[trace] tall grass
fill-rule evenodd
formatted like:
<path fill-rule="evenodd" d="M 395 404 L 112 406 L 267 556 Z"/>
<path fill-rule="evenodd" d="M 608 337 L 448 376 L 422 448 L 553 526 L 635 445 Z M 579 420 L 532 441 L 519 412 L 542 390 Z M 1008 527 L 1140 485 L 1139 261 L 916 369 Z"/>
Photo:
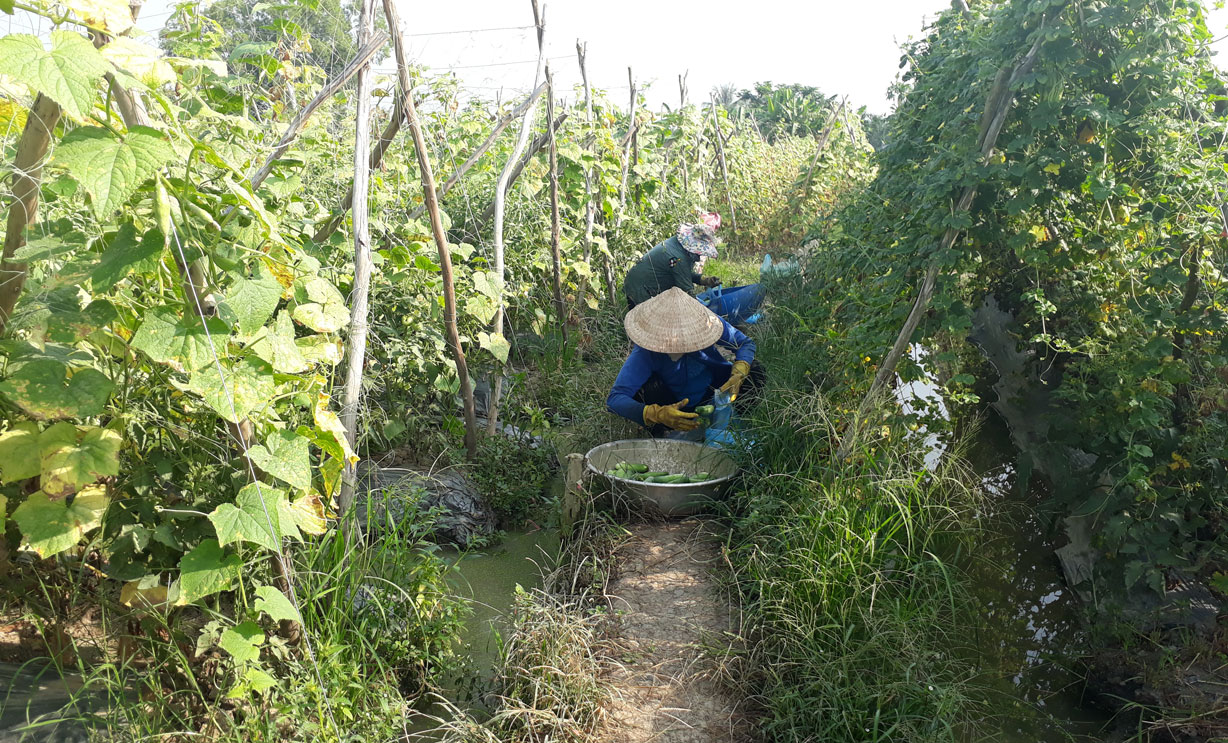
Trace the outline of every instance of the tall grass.
<path fill-rule="evenodd" d="M 978 494 L 975 477 L 957 456 L 947 455 L 934 473 L 925 470 L 922 440 L 882 410 L 861 449 L 844 462 L 833 459 L 837 436 L 855 402 L 823 386 L 823 362 L 804 318 L 776 310 L 786 322 L 761 328 L 757 338 L 769 378 L 768 388 L 750 426 L 755 450 L 743 461 L 747 473 L 742 490 L 731 499 L 731 580 L 744 609 L 743 632 L 749 648 L 741 692 L 759 702 L 762 732 L 768 741 L 952 741 L 973 734 L 985 712 L 970 645 L 975 627 L 959 565 L 976 540 Z"/>
<path fill-rule="evenodd" d="M 955 727 L 970 719 L 974 702 L 968 691 L 976 670 L 963 662 L 970 633 L 960 631 L 964 602 L 959 576 L 946 557 L 961 538 L 960 506 L 949 501 L 944 478 L 926 479 L 884 457 L 796 477 L 762 477 L 741 497 L 748 514 L 738 522 L 734 553 L 735 577 L 748 618 L 745 629 L 756 645 L 757 693 L 765 705 L 763 729 L 771 740 L 860 741 L 935 741 L 955 739 Z"/>

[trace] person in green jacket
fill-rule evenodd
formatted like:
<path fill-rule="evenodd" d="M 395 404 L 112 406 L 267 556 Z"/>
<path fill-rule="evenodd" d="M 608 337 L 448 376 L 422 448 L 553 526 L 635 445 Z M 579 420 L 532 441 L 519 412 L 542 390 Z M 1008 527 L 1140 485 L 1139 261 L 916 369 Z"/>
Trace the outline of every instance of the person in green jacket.
<path fill-rule="evenodd" d="M 638 261 L 627 273 L 623 285 L 629 309 L 673 287 L 678 287 L 691 294 L 694 285 L 709 287 L 716 286 L 721 281 L 714 277 L 703 277 L 696 269 L 696 263 L 702 258 L 717 256 L 715 233 L 711 226 L 705 225 L 682 224 L 675 235 L 655 246 Z"/>

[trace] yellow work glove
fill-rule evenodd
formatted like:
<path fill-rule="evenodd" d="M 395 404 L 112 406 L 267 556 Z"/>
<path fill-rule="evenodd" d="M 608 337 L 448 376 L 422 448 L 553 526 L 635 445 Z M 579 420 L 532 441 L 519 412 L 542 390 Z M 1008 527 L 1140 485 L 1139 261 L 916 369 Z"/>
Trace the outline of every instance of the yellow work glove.
<path fill-rule="evenodd" d="M 727 393 L 732 401 L 736 399 L 742 384 L 750 372 L 750 366 L 748 362 L 739 360 L 734 363 L 732 369 L 731 374 L 727 382 L 720 388 L 720 392 Z"/>
<path fill-rule="evenodd" d="M 643 414 L 643 419 L 646 426 L 661 424 L 675 430 L 686 431 L 694 430 L 699 426 L 697 414 L 686 412 L 681 410 L 690 400 L 684 399 L 671 405 L 646 405 Z"/>

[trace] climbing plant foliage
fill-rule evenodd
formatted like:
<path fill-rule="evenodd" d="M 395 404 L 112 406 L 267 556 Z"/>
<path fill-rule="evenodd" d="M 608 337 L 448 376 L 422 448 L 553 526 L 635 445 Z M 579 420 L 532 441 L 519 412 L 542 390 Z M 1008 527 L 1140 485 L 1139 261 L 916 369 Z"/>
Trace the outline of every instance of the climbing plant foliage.
<path fill-rule="evenodd" d="M 1011 353 L 1024 355 L 1028 389 L 1005 392 L 1013 406 L 1040 391 L 1051 403 L 1030 409 L 1038 435 L 1020 461 L 1024 482 L 1031 470 L 1048 471 L 1066 512 L 1091 519 L 1099 560 L 1096 580 L 1106 596 L 1143 588 L 1162 591 L 1175 574 L 1205 569 L 1222 555 L 1228 395 L 1224 263 L 1226 253 L 1225 90 L 1207 49 L 1210 38 L 1199 2 L 1040 0 L 1035 2 L 971 3 L 970 12 L 945 12 L 925 38 L 906 47 L 905 97 L 892 118 L 877 177 L 857 202 L 816 226 L 811 267 L 817 292 L 807 301 L 816 352 L 830 360 L 842 381 L 865 390 L 867 364 L 882 357 L 904 322 L 922 275 L 931 264 L 941 267 L 935 296 L 914 340 L 932 347 L 931 367 L 941 375 L 954 399 L 968 401 L 997 375 L 965 341 L 987 300 L 1013 315 Z M 978 145 L 991 92 L 1032 48 L 1038 61 L 1008 94 L 1016 97 L 992 156 L 982 160 Z M 979 190 L 967 213 L 954 208 L 961 191 L 971 185 Z M 952 249 L 938 253 L 939 238 L 951 227 L 961 232 Z M 921 373 L 914 363 L 902 370 L 906 379 Z"/>

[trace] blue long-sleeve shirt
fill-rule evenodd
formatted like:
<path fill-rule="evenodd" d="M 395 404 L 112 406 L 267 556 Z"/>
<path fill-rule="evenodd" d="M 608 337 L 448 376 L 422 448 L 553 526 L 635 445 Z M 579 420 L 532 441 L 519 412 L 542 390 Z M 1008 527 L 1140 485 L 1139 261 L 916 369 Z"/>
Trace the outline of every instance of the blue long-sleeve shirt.
<path fill-rule="evenodd" d="M 677 361 L 673 361 L 667 353 L 652 352 L 635 345 L 621 369 L 607 398 L 607 406 L 609 410 L 637 423 L 643 423 L 643 411 L 645 404 L 634 399 L 635 395 L 652 376 L 658 376 L 674 396 L 672 403 L 688 398 L 687 412 L 710 401 L 712 389 L 727 382 L 731 372 L 732 363 L 724 359 L 718 350 L 718 346 L 733 350 L 737 360 L 749 363 L 754 359 L 756 347 L 754 341 L 727 322 L 723 321 L 724 327 L 722 336 L 714 345 L 700 351 L 685 354 Z"/>

